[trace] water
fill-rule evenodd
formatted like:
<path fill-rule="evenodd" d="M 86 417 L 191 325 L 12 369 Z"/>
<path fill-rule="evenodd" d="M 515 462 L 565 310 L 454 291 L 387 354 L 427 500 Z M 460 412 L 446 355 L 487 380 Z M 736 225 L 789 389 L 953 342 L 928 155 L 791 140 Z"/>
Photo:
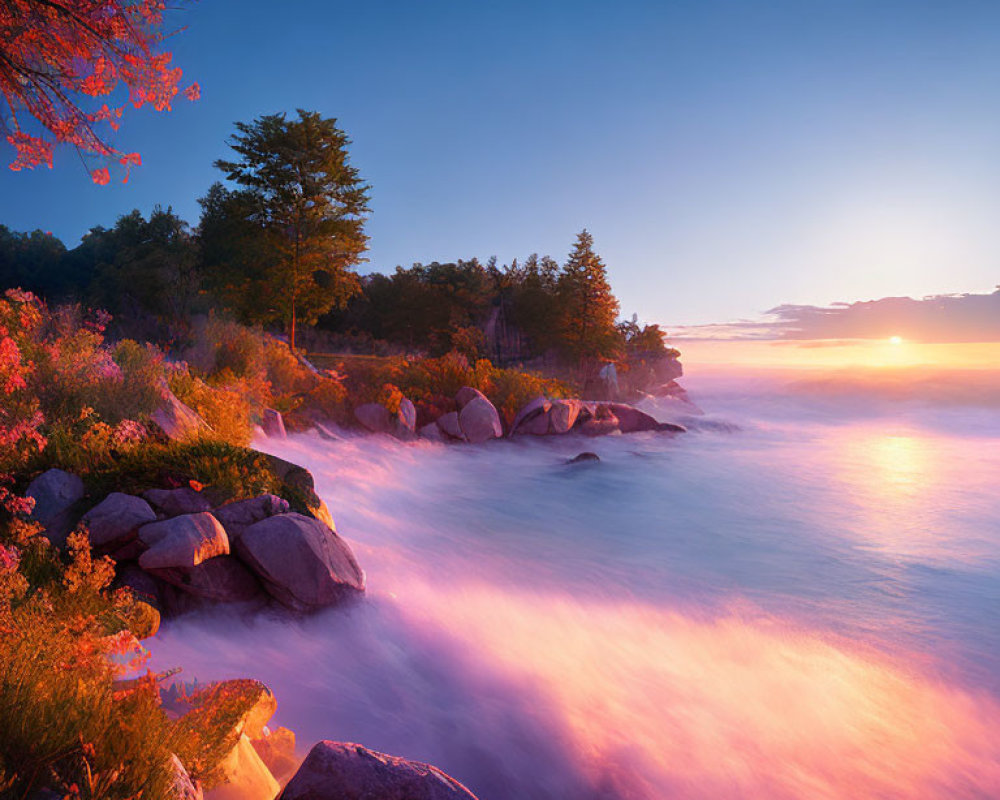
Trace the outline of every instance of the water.
<path fill-rule="evenodd" d="M 309 436 L 267 443 L 268 450 L 307 466 L 369 577 L 367 600 L 304 620 L 192 616 L 167 625 L 152 647 L 156 666 L 183 664 L 186 678 L 257 677 L 273 687 L 280 702 L 275 722 L 295 729 L 303 752 L 319 738 L 346 740 L 440 766 L 486 800 L 533 798 L 983 798 L 1000 796 L 1000 401 L 969 383 L 968 403 L 951 391 L 946 402 L 905 402 L 874 384 L 850 391 L 726 376 L 695 380 L 690 388 L 707 413 L 700 430 L 677 438 L 648 434 L 590 440 L 560 438 L 457 447 L 360 437 L 333 444 Z M 565 466 L 562 461 L 584 449 L 599 452 L 601 464 Z"/>

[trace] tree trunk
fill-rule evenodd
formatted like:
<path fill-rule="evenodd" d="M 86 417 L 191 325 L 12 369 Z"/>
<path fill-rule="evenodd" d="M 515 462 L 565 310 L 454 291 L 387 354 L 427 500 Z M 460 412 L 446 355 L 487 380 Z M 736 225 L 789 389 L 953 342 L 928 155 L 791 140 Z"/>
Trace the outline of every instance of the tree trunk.
<path fill-rule="evenodd" d="M 296 327 L 296 307 L 293 299 L 291 310 L 291 319 L 289 341 L 290 350 L 294 353 L 295 351 Z"/>

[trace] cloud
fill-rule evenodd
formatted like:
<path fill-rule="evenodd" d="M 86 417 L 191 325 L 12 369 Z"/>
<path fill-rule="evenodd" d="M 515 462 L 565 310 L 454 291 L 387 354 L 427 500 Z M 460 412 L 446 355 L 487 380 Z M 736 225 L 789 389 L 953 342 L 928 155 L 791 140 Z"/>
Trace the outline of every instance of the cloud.
<path fill-rule="evenodd" d="M 786 304 L 770 309 L 763 321 L 742 321 L 718 325 L 689 326 L 672 330 L 671 337 L 677 339 L 811 340 L 856 339 L 885 339 L 897 335 L 906 340 L 933 343 L 1000 342 L 1000 286 L 996 291 L 990 294 L 935 295 L 919 299 L 896 297 L 850 303 L 835 303 L 827 307 Z"/>

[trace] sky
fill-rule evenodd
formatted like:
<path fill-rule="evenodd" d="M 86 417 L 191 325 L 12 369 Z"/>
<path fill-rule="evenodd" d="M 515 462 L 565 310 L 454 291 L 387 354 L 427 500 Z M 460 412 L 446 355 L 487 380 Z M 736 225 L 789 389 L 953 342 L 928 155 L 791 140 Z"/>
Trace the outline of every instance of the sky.
<path fill-rule="evenodd" d="M 488 3 L 477 0 L 348 3 L 203 0 L 175 12 L 171 22 L 187 28 L 171 40 L 175 61 L 203 89 L 200 102 L 178 101 L 167 115 L 143 110 L 128 115 L 115 143 L 124 151 L 139 150 L 144 162 L 126 185 L 94 186 L 73 150 L 57 152 L 54 168 L 0 175 L 0 222 L 15 230 L 50 230 L 72 247 L 92 225 L 111 226 L 119 214 L 160 204 L 197 223 L 197 199 L 220 174 L 211 163 L 224 155 L 234 122 L 300 107 L 334 117 L 352 139 L 351 160 L 372 187 L 371 248 L 365 270 L 391 271 L 397 264 L 497 255 L 502 263 L 537 252 L 564 260 L 579 229 L 591 230 L 625 314 L 671 327 L 753 320 L 776 306 L 820 306 L 898 296 L 991 292 L 1000 281 L 1000 8 L 996 0 L 853 0 L 594 2 L 582 0 Z"/>

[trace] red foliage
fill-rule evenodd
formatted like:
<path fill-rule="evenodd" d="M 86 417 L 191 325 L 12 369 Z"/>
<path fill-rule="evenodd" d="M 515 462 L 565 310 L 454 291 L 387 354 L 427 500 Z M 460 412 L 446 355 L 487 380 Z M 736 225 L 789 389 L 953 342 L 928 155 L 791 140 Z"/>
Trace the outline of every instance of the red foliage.
<path fill-rule="evenodd" d="M 115 131 L 128 101 L 137 108 L 149 104 L 159 111 L 168 110 L 182 76 L 181 68 L 171 67 L 171 54 L 160 49 L 166 35 L 162 32 L 164 0 L 5 0 L 0 3 L 0 95 L 8 111 L 0 114 L 7 132 L 6 141 L 17 150 L 10 169 L 32 168 L 43 163 L 51 168 L 53 144 L 66 143 L 75 146 L 81 154 L 116 159 L 127 169 L 140 163 L 137 153 L 125 154 L 115 149 L 97 129 L 102 122 Z M 105 103 L 93 111 L 84 108 L 89 98 L 114 95 L 121 85 L 128 93 L 114 108 Z M 107 168 L 91 171 L 95 183 L 106 184 L 111 179 Z M 183 92 L 190 101 L 200 97 L 200 87 L 194 83 Z"/>

